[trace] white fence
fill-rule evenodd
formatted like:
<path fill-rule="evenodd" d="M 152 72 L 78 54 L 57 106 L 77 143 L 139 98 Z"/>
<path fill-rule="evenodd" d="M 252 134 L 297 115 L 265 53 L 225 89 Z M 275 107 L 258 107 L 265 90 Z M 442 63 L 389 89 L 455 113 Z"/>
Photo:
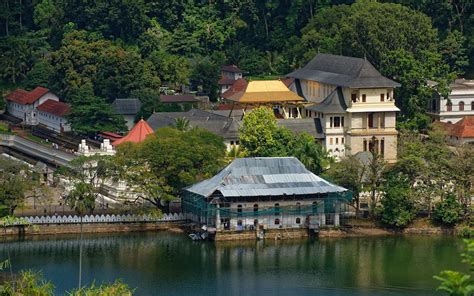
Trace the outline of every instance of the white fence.
<path fill-rule="evenodd" d="M 184 214 L 180 213 L 180 214 L 174 213 L 176 214 L 165 214 L 160 217 L 145 215 L 107 215 L 87 215 L 83 216 L 82 221 L 84 223 L 122 223 L 145 222 L 177 222 L 186 220 Z M 66 216 L 39 216 L 23 217 L 12 224 L 15 225 L 21 225 L 26 223 L 31 224 L 75 224 L 80 222 L 80 216 L 75 215 L 73 216 L 70 215 Z"/>

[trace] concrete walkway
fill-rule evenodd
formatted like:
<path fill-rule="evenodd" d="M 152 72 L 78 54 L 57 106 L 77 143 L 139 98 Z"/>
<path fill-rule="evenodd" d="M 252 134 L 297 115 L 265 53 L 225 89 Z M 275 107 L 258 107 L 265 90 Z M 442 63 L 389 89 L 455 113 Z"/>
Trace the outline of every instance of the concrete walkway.
<path fill-rule="evenodd" d="M 14 135 L 10 135 L 0 134 L 0 146 L 4 146 L 25 154 L 29 156 L 50 164 L 56 166 L 68 166 L 69 162 L 77 157 L 73 154 L 69 153 L 59 150 L 47 147 L 32 141 Z"/>

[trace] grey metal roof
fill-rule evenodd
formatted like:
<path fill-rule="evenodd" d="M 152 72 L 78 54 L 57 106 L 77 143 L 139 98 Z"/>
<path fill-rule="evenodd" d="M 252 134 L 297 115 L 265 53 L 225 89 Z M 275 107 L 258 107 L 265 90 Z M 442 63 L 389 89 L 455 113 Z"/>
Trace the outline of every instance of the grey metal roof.
<path fill-rule="evenodd" d="M 283 126 L 296 133 L 300 133 L 305 132 L 314 137 L 315 138 L 324 138 L 324 136 L 322 132 L 318 132 L 317 123 L 318 125 L 319 118 L 305 118 L 301 119 L 280 119 L 278 120 L 278 124 L 279 126 Z"/>
<path fill-rule="evenodd" d="M 187 118 L 191 127 L 197 127 L 205 129 L 228 140 L 234 140 L 238 139 L 238 130 L 240 125 L 240 121 L 224 116 L 207 111 L 196 109 L 192 109 L 187 112 L 158 112 L 154 113 L 148 118 L 147 123 L 155 130 L 159 128 L 174 126 L 176 118 Z"/>
<path fill-rule="evenodd" d="M 345 113 L 348 107 L 347 107 L 341 87 L 338 87 L 334 90 L 320 103 L 312 106 L 306 107 L 306 109 L 318 112 L 325 113 Z"/>
<path fill-rule="evenodd" d="M 115 100 L 112 104 L 113 109 L 115 113 L 115 114 L 126 115 L 136 115 L 139 111 L 141 107 L 141 103 L 139 99 L 135 98 L 120 98 Z"/>
<path fill-rule="evenodd" d="M 308 171 L 300 161 L 294 157 L 258 157 L 256 158 L 240 158 L 236 159 L 219 173 L 213 177 L 189 187 L 184 190 L 206 197 L 211 196 L 214 192 L 218 191 L 225 197 L 277 196 L 286 195 L 301 195 L 347 191 L 347 189 L 333 184 Z"/>
<path fill-rule="evenodd" d="M 286 76 L 298 79 L 315 81 L 328 84 L 353 88 L 365 88 L 388 87 L 399 87 L 400 84 L 381 75 L 370 62 L 365 59 L 343 56 L 327 54 L 317 54 L 309 63 L 302 68 L 295 71 Z"/>

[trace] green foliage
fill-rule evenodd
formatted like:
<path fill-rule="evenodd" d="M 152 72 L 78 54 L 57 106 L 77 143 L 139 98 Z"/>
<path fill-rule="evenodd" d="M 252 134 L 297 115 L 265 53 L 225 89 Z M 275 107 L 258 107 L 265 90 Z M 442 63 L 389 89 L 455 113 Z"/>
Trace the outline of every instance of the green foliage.
<path fill-rule="evenodd" d="M 440 274 L 433 277 L 441 282 L 438 288 L 439 291 L 443 291 L 449 295 L 456 296 L 466 296 L 474 294 L 474 282 L 472 279 L 472 272 L 474 269 L 474 240 L 470 239 L 465 241 L 466 245 L 466 251 L 462 255 L 464 262 L 470 265 L 470 273 L 468 274 L 456 271 L 447 270 L 440 272 Z"/>
<path fill-rule="evenodd" d="M 202 180 L 211 177 L 221 169 L 224 164 L 226 151 L 223 139 L 205 130 L 197 128 L 183 131 L 172 128 L 163 128 L 156 131 L 155 135 L 149 136 L 144 142 L 139 144 L 125 143 L 119 146 L 119 150 L 115 160 L 115 170 L 118 174 L 117 177 L 125 180 L 134 188 L 134 192 L 142 199 L 148 201 L 158 207 L 162 207 L 175 198 L 183 188 Z"/>
<path fill-rule="evenodd" d="M 343 158 L 338 162 L 331 164 L 330 168 L 326 171 L 323 176 L 338 185 L 348 189 L 352 191 L 354 204 L 354 205 L 358 211 L 359 207 L 359 195 L 363 188 L 363 183 L 367 168 L 359 159 L 352 155 Z"/>
<path fill-rule="evenodd" d="M 97 285 L 93 284 L 89 287 L 84 287 L 78 290 L 75 290 L 69 293 L 70 296 L 130 296 L 134 293 L 127 285 L 118 280 L 111 284 L 107 284 Z"/>
<path fill-rule="evenodd" d="M 5 296 L 27 295 L 44 296 L 49 296 L 54 295 L 54 287 L 52 283 L 43 280 L 41 274 L 28 271 L 22 271 L 18 277 L 16 277 L 14 281 L 5 283 L 3 286 L 0 286 L 0 295 Z"/>
<path fill-rule="evenodd" d="M 95 207 L 96 197 L 94 193 L 95 189 L 90 183 L 80 182 L 76 182 L 71 190 L 66 196 L 65 203 L 78 214 L 82 216 L 88 212 L 92 212 Z"/>
<path fill-rule="evenodd" d="M 201 88 L 203 93 L 207 94 L 211 101 L 216 101 L 219 88 L 218 83 L 220 76 L 219 68 L 220 66 L 209 58 L 203 58 L 198 61 L 193 68 L 191 75 L 191 84 L 198 89 Z"/>
<path fill-rule="evenodd" d="M 446 225 L 450 226 L 454 225 L 461 220 L 462 214 L 462 206 L 457 200 L 455 196 L 450 194 L 437 204 L 434 211 L 434 219 L 439 222 Z"/>
<path fill-rule="evenodd" d="M 114 132 L 126 130 L 124 118 L 114 114 L 111 106 L 102 98 L 94 96 L 90 84 L 86 84 L 75 90 L 72 90 L 70 96 L 71 110 L 67 117 L 72 128 L 76 133 L 86 135 L 93 135 L 100 131 L 105 131 Z"/>
<path fill-rule="evenodd" d="M 277 157 L 292 156 L 296 157 L 310 170 L 317 174 L 321 173 L 332 161 L 332 159 L 319 143 L 315 142 L 313 137 L 305 133 L 296 134 L 286 128 L 277 126 L 277 122 L 272 110 L 265 107 L 259 107 L 244 116 L 243 122 L 239 132 L 239 139 L 245 154 L 249 156 L 270 157 Z"/>
<path fill-rule="evenodd" d="M 28 193 L 32 193 L 35 188 L 39 189 L 43 187 L 39 184 L 37 176 L 30 171 L 26 166 L 18 162 L 0 157 L 0 206 L 8 208 L 8 212 L 11 216 L 17 207 L 23 205 L 26 200 Z"/>
<path fill-rule="evenodd" d="M 376 210 L 380 218 L 381 222 L 392 227 L 401 228 L 408 226 L 411 221 L 415 218 L 416 210 L 414 201 L 412 197 L 412 192 L 408 184 L 402 184 L 397 180 L 389 180 L 384 188 L 384 196 L 381 198 L 380 207 Z"/>

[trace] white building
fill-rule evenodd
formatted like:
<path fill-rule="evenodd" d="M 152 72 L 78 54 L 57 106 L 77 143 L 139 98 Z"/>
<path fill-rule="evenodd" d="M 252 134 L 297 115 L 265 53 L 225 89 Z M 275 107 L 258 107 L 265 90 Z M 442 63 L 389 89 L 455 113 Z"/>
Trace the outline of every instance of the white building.
<path fill-rule="evenodd" d="M 456 123 L 466 116 L 470 116 L 474 115 L 474 80 L 456 79 L 455 82 L 450 85 L 450 94 L 447 99 L 440 96 L 439 94 L 435 95 L 429 104 L 427 113 L 435 120 L 450 123 Z"/>
<path fill-rule="evenodd" d="M 141 108 L 141 101 L 136 98 L 124 98 L 120 99 L 117 99 L 111 104 L 115 114 L 121 115 L 125 119 L 127 128 L 128 130 L 132 129 L 135 123 L 135 118 Z"/>
<path fill-rule="evenodd" d="M 37 114 L 38 124 L 44 125 L 49 129 L 59 133 L 67 132 L 71 131 L 71 128 L 65 117 L 70 111 L 70 106 L 67 104 L 62 102 L 51 100 L 47 100 L 36 108 Z"/>
<path fill-rule="evenodd" d="M 316 124 L 319 133 L 323 135 L 323 144 L 330 153 L 337 158 L 363 151 L 374 151 L 382 155 L 387 162 L 395 162 L 397 158 L 397 145 L 396 114 L 399 110 L 395 105 L 393 94 L 393 89 L 401 85 L 383 76 L 366 59 L 324 54 L 319 54 L 305 66 L 287 75 L 295 80 L 290 89 L 306 99 L 305 100 L 312 105 L 305 105 L 304 117 L 316 118 Z"/>
<path fill-rule="evenodd" d="M 42 87 L 36 87 L 35 89 L 29 92 L 22 89 L 18 89 L 9 94 L 5 97 L 7 104 L 7 108 L 6 106 L 7 113 L 17 118 L 22 120 L 23 124 L 30 125 L 34 125 L 38 124 L 37 107 L 42 104 L 48 100 L 59 101 L 58 97 L 47 89 Z"/>
<path fill-rule="evenodd" d="M 220 94 L 222 94 L 230 88 L 231 88 L 234 83 L 239 79 L 243 77 L 243 72 L 237 66 L 233 65 L 226 65 L 221 67 L 221 78 L 218 82 L 218 83 L 220 87 Z"/>

